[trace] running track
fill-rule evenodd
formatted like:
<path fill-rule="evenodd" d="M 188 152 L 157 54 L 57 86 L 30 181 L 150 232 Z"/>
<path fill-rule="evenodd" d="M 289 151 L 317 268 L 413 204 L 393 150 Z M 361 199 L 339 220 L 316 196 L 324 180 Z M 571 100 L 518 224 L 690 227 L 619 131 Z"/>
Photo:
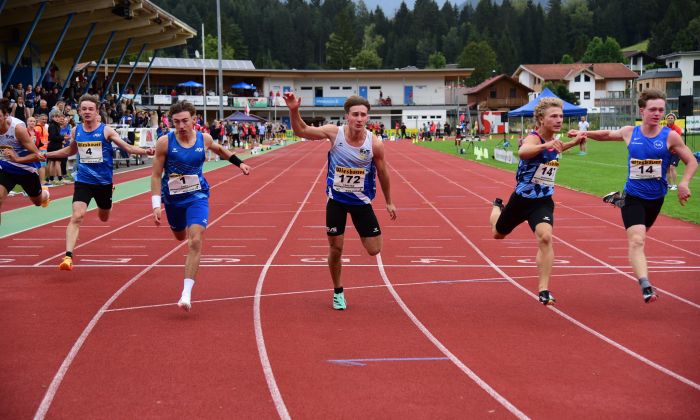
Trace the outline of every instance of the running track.
<path fill-rule="evenodd" d="M 625 237 L 617 211 L 589 195 L 558 187 L 556 195 L 555 266 L 551 287 L 559 302 L 552 310 L 536 302 L 535 242 L 525 224 L 504 241 L 491 240 L 487 220 L 494 196 L 508 197 L 514 183 L 510 173 L 405 143 L 386 144 L 398 220 L 389 221 L 380 194 L 374 205 L 386 240 L 380 257 L 366 256 L 351 226 L 346 237 L 344 279 L 349 309 L 341 313 L 330 309 L 331 286 L 325 262 L 324 197 L 326 142 L 305 142 L 248 160 L 254 171 L 248 178 L 227 167 L 206 174 L 212 188 L 210 221 L 191 313 L 184 313 L 174 305 L 181 291 L 185 247 L 172 239 L 167 227 L 154 227 L 150 218 L 148 193 L 117 203 L 107 225 L 90 212 L 81 230 L 74 272 L 59 272 L 56 267 L 63 252 L 66 219 L 0 240 L 1 268 L 0 418 L 332 418 L 696 418 L 700 410 L 700 286 L 700 227 L 661 216 L 646 243 L 652 282 L 663 291 L 657 304 L 645 305 L 627 262 Z"/>

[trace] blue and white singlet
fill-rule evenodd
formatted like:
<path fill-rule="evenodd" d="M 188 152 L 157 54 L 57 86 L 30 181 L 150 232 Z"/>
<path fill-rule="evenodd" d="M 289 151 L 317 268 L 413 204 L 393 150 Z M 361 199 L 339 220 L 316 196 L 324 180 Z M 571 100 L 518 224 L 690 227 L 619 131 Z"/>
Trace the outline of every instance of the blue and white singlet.
<path fill-rule="evenodd" d="M 344 135 L 344 125 L 338 131 L 336 138 L 328 154 L 327 193 L 329 198 L 344 204 L 357 205 L 370 204 L 376 193 L 376 168 L 373 161 L 372 133 L 366 129 L 365 141 L 358 147 L 352 146 L 348 144 Z"/>
<path fill-rule="evenodd" d="M 671 153 L 668 149 L 667 139 L 671 131 L 670 127 L 664 126 L 654 138 L 645 137 L 640 126 L 635 126 L 628 147 L 628 177 L 624 190 L 629 194 L 636 197 L 650 200 L 662 198 L 666 195 L 668 186 L 666 178 L 667 170 L 670 164 Z"/>
<path fill-rule="evenodd" d="M 516 173 L 516 179 L 517 183 L 515 193 L 525 198 L 541 198 L 551 196 L 554 191 L 554 184 L 556 173 L 559 167 L 558 154 L 557 150 L 544 150 L 534 157 L 529 159 L 521 159 Z M 546 143 L 538 133 L 533 131 L 531 134 L 537 136 L 542 144 Z"/>
<path fill-rule="evenodd" d="M 77 124 L 75 132 L 75 141 L 78 148 L 78 162 L 76 178 L 76 182 L 85 183 L 95 185 L 107 185 L 112 184 L 113 174 L 113 159 L 112 155 L 113 151 L 111 142 L 106 139 L 104 135 L 105 125 L 101 123 L 95 130 L 89 132 L 85 131 L 82 124 Z"/>
<path fill-rule="evenodd" d="M 202 174 L 203 165 L 206 158 L 204 138 L 201 132 L 196 132 L 196 141 L 192 147 L 186 148 L 180 145 L 176 138 L 175 132 L 169 132 L 168 137 L 168 151 L 164 167 L 164 171 L 161 183 L 161 192 L 164 204 L 183 204 L 202 199 L 207 200 L 209 196 L 209 186 Z"/>
<path fill-rule="evenodd" d="M 3 149 L 10 149 L 14 150 L 18 157 L 24 157 L 33 153 L 25 149 L 22 145 L 16 135 L 16 130 L 27 130 L 25 123 L 18 119 L 13 117 L 7 117 L 10 121 L 10 126 L 5 134 L 0 134 L 0 168 L 8 173 L 21 175 L 23 174 L 36 173 L 40 166 L 40 162 L 24 163 L 17 163 L 4 159 Z"/>

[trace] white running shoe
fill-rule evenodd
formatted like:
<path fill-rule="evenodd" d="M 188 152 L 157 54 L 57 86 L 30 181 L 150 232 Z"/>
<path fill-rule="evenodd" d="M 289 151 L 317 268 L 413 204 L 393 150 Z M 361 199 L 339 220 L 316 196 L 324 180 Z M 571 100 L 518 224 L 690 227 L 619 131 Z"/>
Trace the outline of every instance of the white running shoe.
<path fill-rule="evenodd" d="M 673 184 L 675 185 L 671 185 L 670 187 L 670 190 L 677 190 L 677 185 Z"/>
<path fill-rule="evenodd" d="M 177 306 L 188 312 L 189 312 L 191 308 L 191 304 L 190 297 L 186 296 L 182 296 L 178 302 Z"/>

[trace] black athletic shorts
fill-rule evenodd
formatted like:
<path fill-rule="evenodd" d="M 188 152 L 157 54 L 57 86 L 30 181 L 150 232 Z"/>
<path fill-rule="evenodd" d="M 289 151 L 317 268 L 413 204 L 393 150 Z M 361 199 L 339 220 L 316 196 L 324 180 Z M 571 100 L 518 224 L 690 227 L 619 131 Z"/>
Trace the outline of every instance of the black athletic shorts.
<path fill-rule="evenodd" d="M 371 204 L 359 205 L 349 205 L 341 203 L 332 199 L 328 199 L 326 210 L 326 227 L 328 236 L 335 236 L 344 235 L 346 223 L 348 213 L 350 213 L 353 224 L 361 237 L 375 237 L 381 235 L 381 231 L 376 217 L 372 208 Z"/>
<path fill-rule="evenodd" d="M 664 197 L 658 199 L 650 200 L 644 199 L 627 194 L 624 195 L 624 203 L 621 209 L 622 220 L 626 229 L 631 226 L 644 224 L 648 230 L 653 225 L 659 214 L 664 201 Z"/>
<path fill-rule="evenodd" d="M 553 226 L 554 220 L 553 214 L 554 210 L 554 203 L 551 196 L 540 198 L 525 198 L 519 195 L 514 192 L 509 199 L 496 224 L 496 231 L 502 235 L 506 235 L 512 232 L 522 222 L 527 221 L 533 232 L 534 232 L 538 223 L 547 223 Z"/>
<path fill-rule="evenodd" d="M 678 167 L 680 160 L 680 156 L 679 156 L 676 154 L 671 154 L 670 163 L 670 165 L 672 165 L 676 167 Z"/>
<path fill-rule="evenodd" d="M 75 186 L 73 198 L 73 202 L 80 201 L 78 202 L 83 202 L 89 205 L 92 198 L 94 198 L 98 208 L 106 210 L 112 208 L 112 201 L 113 185 L 111 184 L 104 185 L 83 183 L 81 182 L 77 182 L 73 185 Z"/>
<path fill-rule="evenodd" d="M 29 197 L 35 197 L 41 194 L 42 190 L 39 175 L 36 173 L 16 174 L 10 173 L 4 170 L 0 170 L 0 185 L 4 186 L 7 190 L 9 194 L 14 189 L 16 185 L 20 185 Z"/>

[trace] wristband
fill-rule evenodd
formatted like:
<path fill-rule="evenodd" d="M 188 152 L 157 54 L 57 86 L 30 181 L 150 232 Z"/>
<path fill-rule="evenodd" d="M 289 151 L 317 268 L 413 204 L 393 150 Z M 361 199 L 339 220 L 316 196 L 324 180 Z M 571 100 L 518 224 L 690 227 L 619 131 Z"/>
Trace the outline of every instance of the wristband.
<path fill-rule="evenodd" d="M 228 160 L 228 161 L 238 167 L 240 167 L 240 166 L 242 162 L 234 153 Z"/>
<path fill-rule="evenodd" d="M 161 196 L 159 195 L 154 195 L 151 197 L 152 203 L 152 205 L 153 209 L 160 208 L 161 206 Z"/>

